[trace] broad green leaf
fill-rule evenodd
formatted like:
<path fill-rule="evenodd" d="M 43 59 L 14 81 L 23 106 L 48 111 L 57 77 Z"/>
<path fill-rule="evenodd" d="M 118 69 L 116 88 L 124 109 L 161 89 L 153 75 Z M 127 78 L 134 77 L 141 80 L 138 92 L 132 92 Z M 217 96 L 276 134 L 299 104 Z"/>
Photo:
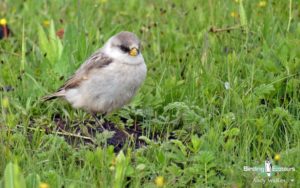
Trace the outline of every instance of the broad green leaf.
<path fill-rule="evenodd" d="M 116 159 L 116 170 L 115 175 L 114 188 L 119 188 L 123 187 L 124 181 L 128 163 L 126 158 L 122 150 L 121 150 L 117 156 Z"/>
<path fill-rule="evenodd" d="M 41 182 L 40 177 L 38 174 L 31 174 L 33 173 L 29 174 L 26 178 L 26 183 L 27 187 L 32 188 L 37 188 L 39 186 Z"/>
<path fill-rule="evenodd" d="M 243 0 L 240 0 L 239 8 L 240 18 L 240 22 L 242 26 L 247 26 L 247 18 L 245 10 L 243 4 Z"/>
<path fill-rule="evenodd" d="M 61 41 L 58 36 L 56 36 L 55 28 L 54 23 L 55 22 L 51 21 L 49 31 L 49 36 L 48 36 L 41 25 L 38 26 L 38 31 L 39 45 L 40 49 L 43 54 L 46 54 L 46 58 L 48 59 L 51 64 L 57 63 L 60 59 L 62 55 L 63 50 L 63 46 Z M 56 71 L 60 72 L 60 69 L 56 68 Z"/>
<path fill-rule="evenodd" d="M 5 169 L 4 176 L 4 187 L 7 188 L 26 188 L 26 186 L 24 178 L 22 174 L 18 165 L 14 164 L 10 162 L 11 163 L 8 163 Z"/>

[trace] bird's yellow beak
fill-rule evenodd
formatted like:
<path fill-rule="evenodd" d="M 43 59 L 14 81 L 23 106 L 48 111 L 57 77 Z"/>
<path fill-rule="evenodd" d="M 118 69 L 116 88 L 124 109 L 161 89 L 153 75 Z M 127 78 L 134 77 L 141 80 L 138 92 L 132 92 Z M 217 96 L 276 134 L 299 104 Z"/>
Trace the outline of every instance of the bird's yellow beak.
<path fill-rule="evenodd" d="M 129 55 L 132 56 L 137 56 L 138 54 L 138 50 L 139 49 L 134 48 L 130 49 Z"/>

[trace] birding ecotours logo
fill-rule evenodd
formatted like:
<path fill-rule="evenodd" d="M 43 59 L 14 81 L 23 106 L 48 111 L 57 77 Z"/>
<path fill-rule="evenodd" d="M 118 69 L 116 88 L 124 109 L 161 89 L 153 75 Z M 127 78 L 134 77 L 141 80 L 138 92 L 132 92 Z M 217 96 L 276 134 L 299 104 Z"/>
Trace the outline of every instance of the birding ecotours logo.
<path fill-rule="evenodd" d="M 266 177 L 270 177 L 274 175 L 276 173 L 282 172 L 286 172 L 295 171 L 295 167 L 284 167 L 277 165 L 273 165 L 271 160 L 268 158 L 265 159 L 264 164 L 262 164 L 259 166 L 252 166 L 254 167 L 248 166 L 244 166 L 243 169 L 244 172 L 258 172 L 261 176 Z"/>

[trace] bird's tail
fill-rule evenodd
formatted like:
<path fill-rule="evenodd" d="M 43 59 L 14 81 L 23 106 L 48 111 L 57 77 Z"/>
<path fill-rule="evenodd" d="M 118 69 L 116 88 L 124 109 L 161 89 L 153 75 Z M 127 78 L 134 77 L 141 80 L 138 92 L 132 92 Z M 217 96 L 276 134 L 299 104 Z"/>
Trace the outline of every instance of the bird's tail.
<path fill-rule="evenodd" d="M 42 100 L 43 102 L 55 99 L 59 97 L 64 97 L 65 95 L 63 91 L 58 91 L 58 92 L 48 95 L 47 95 L 43 97 L 42 96 Z"/>

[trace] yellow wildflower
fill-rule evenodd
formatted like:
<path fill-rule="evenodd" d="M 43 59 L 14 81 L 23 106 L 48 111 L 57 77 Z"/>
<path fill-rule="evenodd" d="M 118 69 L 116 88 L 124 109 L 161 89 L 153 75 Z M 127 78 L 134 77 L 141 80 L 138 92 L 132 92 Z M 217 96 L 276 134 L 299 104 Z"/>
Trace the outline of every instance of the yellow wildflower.
<path fill-rule="evenodd" d="M 163 176 L 157 176 L 155 179 L 155 183 L 157 187 L 163 187 L 165 184 L 165 180 Z"/>
<path fill-rule="evenodd" d="M 50 21 L 48 20 L 44 20 L 43 23 L 44 26 L 47 27 L 50 25 Z"/>
<path fill-rule="evenodd" d="M 0 19 L 0 25 L 4 25 L 3 26 L 7 24 L 7 20 L 5 18 L 1 18 L 3 19 Z"/>
<path fill-rule="evenodd" d="M 8 108 L 9 106 L 9 99 L 6 97 L 5 96 L 2 100 L 2 107 L 4 108 Z"/>
<path fill-rule="evenodd" d="M 258 4 L 258 6 L 262 8 L 266 6 L 267 2 L 265 1 L 260 1 Z"/>
<path fill-rule="evenodd" d="M 49 184 L 45 183 L 40 183 L 39 186 L 39 188 L 49 188 L 50 187 Z"/>
<path fill-rule="evenodd" d="M 274 156 L 274 160 L 276 161 L 279 161 L 281 157 L 279 156 L 281 155 L 277 154 Z"/>
<path fill-rule="evenodd" d="M 230 14 L 230 16 L 234 18 L 238 17 L 238 13 L 234 11 L 233 10 Z"/>

